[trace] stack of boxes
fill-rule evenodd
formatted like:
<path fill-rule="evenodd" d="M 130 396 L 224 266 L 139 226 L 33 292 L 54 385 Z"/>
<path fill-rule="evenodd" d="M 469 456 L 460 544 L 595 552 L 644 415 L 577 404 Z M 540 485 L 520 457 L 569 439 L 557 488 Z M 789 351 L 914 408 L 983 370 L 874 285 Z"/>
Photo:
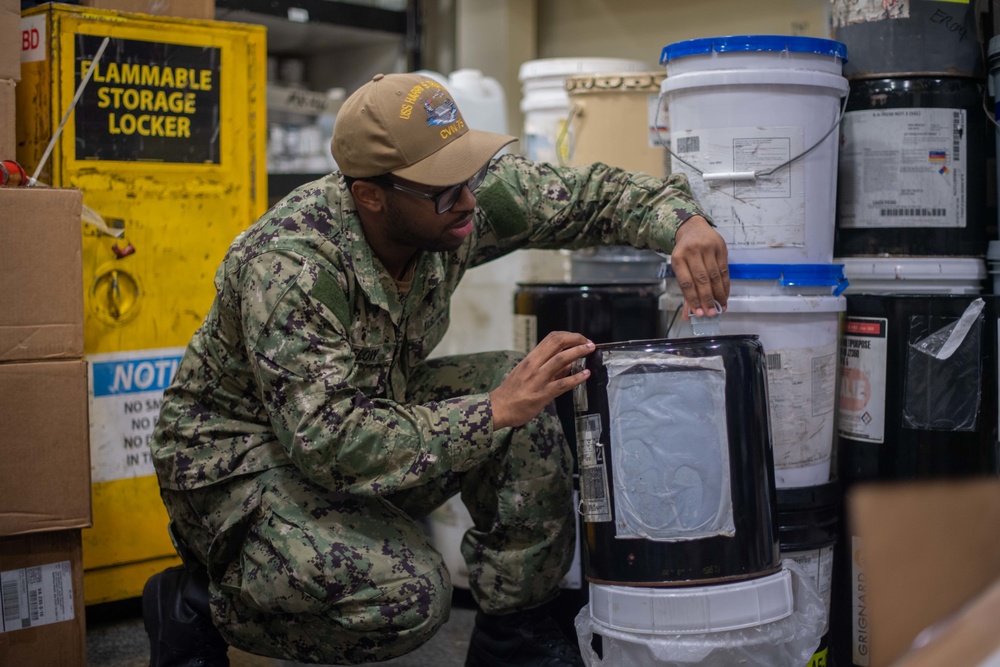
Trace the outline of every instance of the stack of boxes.
<path fill-rule="evenodd" d="M 84 601 L 88 605 L 139 597 L 149 576 L 180 562 L 167 530 L 168 520 L 148 449 L 162 398 L 191 336 L 213 304 L 215 271 L 232 240 L 266 209 L 265 29 L 259 26 L 115 11 L 49 2 L 21 12 L 21 31 L 37 31 L 41 39 L 24 42 L 20 57 L 20 82 L 16 90 L 16 161 L 45 184 L 82 191 L 84 225 L 77 216 L 73 230 L 83 260 L 77 262 L 73 289 L 82 296 L 82 351 L 91 372 L 85 389 L 89 412 L 91 501 L 94 526 L 83 531 Z M 37 236 L 21 258 L 45 253 L 45 240 Z M 86 85 L 80 85 L 95 62 Z"/>
<path fill-rule="evenodd" d="M 0 665 L 83 665 L 86 656 L 81 529 L 91 526 L 90 463 L 88 427 L 87 364 L 84 360 L 82 262 L 80 227 L 82 198 L 78 189 L 0 187 L 0 386 L 0 596 L 3 612 L 0 622 Z M 14 159 L 14 89 L 19 76 L 20 10 L 17 1 L 3 0 L 0 16 L 0 160 Z"/>

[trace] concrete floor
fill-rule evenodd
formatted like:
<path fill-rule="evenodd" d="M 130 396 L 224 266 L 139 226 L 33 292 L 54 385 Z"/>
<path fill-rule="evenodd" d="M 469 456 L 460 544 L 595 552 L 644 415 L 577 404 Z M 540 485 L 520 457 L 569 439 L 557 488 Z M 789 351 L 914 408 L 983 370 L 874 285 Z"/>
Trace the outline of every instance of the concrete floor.
<path fill-rule="evenodd" d="M 87 610 L 87 637 L 88 667 L 149 667 L 149 642 L 143 626 L 140 601 L 136 599 L 90 607 Z M 475 612 L 471 598 L 467 591 L 456 589 L 450 619 L 429 642 L 417 650 L 405 656 L 376 664 L 390 667 L 464 667 L 466 653 L 474 622 Z M 278 660 L 249 654 L 230 648 L 231 667 L 298 667 L 300 663 Z"/>

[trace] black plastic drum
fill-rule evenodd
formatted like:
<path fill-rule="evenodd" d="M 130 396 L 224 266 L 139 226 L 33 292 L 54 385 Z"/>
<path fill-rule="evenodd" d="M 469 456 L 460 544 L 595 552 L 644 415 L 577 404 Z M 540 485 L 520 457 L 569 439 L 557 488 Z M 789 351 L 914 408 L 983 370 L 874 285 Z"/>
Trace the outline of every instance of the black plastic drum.
<path fill-rule="evenodd" d="M 841 124 L 841 143 L 837 181 L 838 190 L 835 241 L 835 257 L 942 256 L 982 257 L 986 255 L 988 230 L 996 227 L 996 210 L 987 204 L 988 169 L 987 160 L 993 153 L 993 131 L 982 105 L 983 85 L 971 79 L 938 77 L 907 78 L 852 81 L 846 112 Z"/>
<path fill-rule="evenodd" d="M 842 482 L 911 480 L 998 474 L 998 396 L 997 392 L 999 297 L 967 295 L 847 295 L 847 316 L 842 337 L 838 418 L 839 449 L 837 461 Z M 983 307 L 977 314 L 974 309 L 981 298 Z"/>
<path fill-rule="evenodd" d="M 531 349 L 548 334 L 554 331 L 570 331 L 580 333 L 596 343 L 604 343 L 661 338 L 663 323 L 659 308 L 659 299 L 664 290 L 662 280 L 612 283 L 519 283 L 515 296 L 514 312 L 520 347 L 527 351 Z M 568 393 L 556 398 L 556 408 L 571 448 L 575 451 L 575 433 L 572 398 Z"/>
<path fill-rule="evenodd" d="M 584 544 L 584 570 L 588 581 L 604 585 L 669 586 L 723 582 L 757 577 L 776 571 L 779 566 L 778 534 L 775 524 L 775 491 L 763 347 L 756 336 L 736 335 L 604 344 L 583 360 L 592 377 L 574 391 Z"/>
<path fill-rule="evenodd" d="M 892 76 L 920 73 L 960 76 L 982 79 L 985 75 L 982 49 L 977 28 L 977 17 L 981 9 L 975 2 L 944 2 L 920 0 L 908 2 L 859 2 L 855 0 L 832 0 L 833 38 L 847 45 L 849 60 L 844 66 L 844 76 L 850 79 Z"/>

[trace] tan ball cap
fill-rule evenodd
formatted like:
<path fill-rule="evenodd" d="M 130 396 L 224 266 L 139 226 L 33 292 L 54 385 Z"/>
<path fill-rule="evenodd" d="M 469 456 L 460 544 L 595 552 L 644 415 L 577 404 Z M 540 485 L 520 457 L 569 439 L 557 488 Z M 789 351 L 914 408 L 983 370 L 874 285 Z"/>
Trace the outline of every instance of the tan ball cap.
<path fill-rule="evenodd" d="M 472 129 L 467 126 L 450 93 L 438 82 L 418 74 L 378 74 L 346 100 L 337 115 L 331 145 L 332 154 L 343 174 L 356 178 L 366 178 L 390 173 L 411 181 L 432 186 L 447 186 L 467 181 L 504 146 L 515 141 L 516 137 Z"/>

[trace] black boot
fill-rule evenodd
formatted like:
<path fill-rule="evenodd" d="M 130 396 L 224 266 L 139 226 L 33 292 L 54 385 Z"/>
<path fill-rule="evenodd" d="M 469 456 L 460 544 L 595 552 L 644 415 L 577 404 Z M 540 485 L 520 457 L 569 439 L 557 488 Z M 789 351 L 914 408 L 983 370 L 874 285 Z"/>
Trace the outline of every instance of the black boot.
<path fill-rule="evenodd" d="M 230 667 L 227 652 L 228 646 L 212 622 L 208 600 L 208 580 L 204 573 L 196 573 L 182 566 L 170 568 L 151 577 L 145 585 L 142 598 L 144 625 L 150 640 L 151 652 L 150 667 Z"/>
<path fill-rule="evenodd" d="M 584 667 L 577 641 L 568 639 L 551 616 L 547 606 L 507 615 L 493 615 L 477 612 L 465 665 L 469 667 Z"/>

